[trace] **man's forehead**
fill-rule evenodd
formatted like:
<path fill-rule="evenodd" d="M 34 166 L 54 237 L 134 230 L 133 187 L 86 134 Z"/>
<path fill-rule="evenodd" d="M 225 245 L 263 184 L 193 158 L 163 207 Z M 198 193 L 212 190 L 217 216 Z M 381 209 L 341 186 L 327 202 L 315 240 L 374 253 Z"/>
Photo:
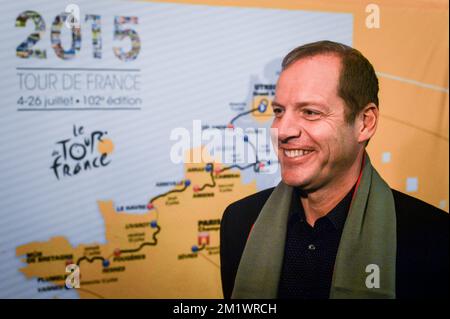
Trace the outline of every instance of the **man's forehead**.
<path fill-rule="evenodd" d="M 305 55 L 303 56 L 299 56 L 294 59 L 292 59 L 289 63 L 284 66 L 283 70 L 284 70 L 295 64 L 299 62 L 318 61 L 322 61 L 326 60 L 333 61 L 337 61 L 340 63 L 342 59 L 342 55 L 336 52 L 320 52 L 322 53 L 317 53 Z"/>
<path fill-rule="evenodd" d="M 339 57 L 335 55 L 317 55 L 319 56 L 307 57 L 294 62 L 281 72 L 276 88 L 276 99 L 278 100 L 288 96 L 297 96 L 301 95 L 306 97 L 321 97 L 325 98 L 331 94 L 336 96 L 338 87 L 341 65 L 341 61 Z"/>
<path fill-rule="evenodd" d="M 300 76 L 305 75 L 309 75 L 310 76 L 319 73 L 338 75 L 340 74 L 341 66 L 342 66 L 341 57 L 336 54 L 329 53 L 325 54 L 316 54 L 318 55 L 304 57 L 297 60 L 288 65 L 280 74 L 280 78 L 287 74 L 292 75 L 296 75 Z M 312 74 L 308 74 L 308 72 L 312 72 Z"/>

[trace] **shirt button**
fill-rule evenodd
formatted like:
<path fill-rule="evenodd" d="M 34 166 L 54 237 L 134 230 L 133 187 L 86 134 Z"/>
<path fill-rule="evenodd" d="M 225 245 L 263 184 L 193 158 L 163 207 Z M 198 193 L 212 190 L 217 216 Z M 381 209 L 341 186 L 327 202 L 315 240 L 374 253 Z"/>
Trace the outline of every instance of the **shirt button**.
<path fill-rule="evenodd" d="M 315 250 L 316 248 L 316 246 L 312 244 L 311 243 L 308 247 L 309 250 Z"/>

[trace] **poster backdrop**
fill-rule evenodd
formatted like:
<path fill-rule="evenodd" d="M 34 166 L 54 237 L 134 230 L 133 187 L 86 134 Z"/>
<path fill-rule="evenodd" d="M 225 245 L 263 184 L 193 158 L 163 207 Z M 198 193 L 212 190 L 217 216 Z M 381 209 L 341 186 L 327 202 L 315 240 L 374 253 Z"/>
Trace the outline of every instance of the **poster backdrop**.
<path fill-rule="evenodd" d="M 372 61 L 380 78 L 380 101 L 381 119 L 377 135 L 369 145 L 372 162 L 393 187 L 448 211 L 448 3 L 441 1 L 380 1 L 375 4 L 358 0 L 336 5 L 327 1 L 189 1 L 167 2 L 132 1 L 2 1 L 0 60 L 2 75 L 0 79 L 0 203 L 0 298 L 221 298 L 219 247 L 220 218 L 225 207 L 233 201 L 275 185 L 280 179 L 276 157 L 265 134 L 271 123 L 271 103 L 283 56 L 299 44 L 325 39 L 341 42 L 358 48 Z"/>

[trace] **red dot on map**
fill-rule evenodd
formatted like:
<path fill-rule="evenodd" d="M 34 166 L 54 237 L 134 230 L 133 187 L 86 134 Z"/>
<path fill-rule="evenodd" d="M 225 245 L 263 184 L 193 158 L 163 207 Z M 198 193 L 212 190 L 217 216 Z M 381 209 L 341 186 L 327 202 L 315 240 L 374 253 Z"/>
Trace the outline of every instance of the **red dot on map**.
<path fill-rule="evenodd" d="M 266 165 L 264 163 L 259 163 L 259 168 L 262 168 Z"/>
<path fill-rule="evenodd" d="M 201 188 L 197 185 L 196 184 L 193 188 L 194 193 L 195 192 L 198 192 L 200 189 Z"/>
<path fill-rule="evenodd" d="M 234 127 L 234 125 L 230 123 L 230 124 L 227 125 L 227 128 L 229 128 L 233 129 Z"/>
<path fill-rule="evenodd" d="M 120 257 L 121 252 L 122 251 L 118 248 L 117 247 L 114 251 L 114 256 L 118 257 L 119 255 Z"/>
<path fill-rule="evenodd" d="M 154 205 L 152 203 L 148 203 L 147 207 L 149 210 L 154 208 Z"/>

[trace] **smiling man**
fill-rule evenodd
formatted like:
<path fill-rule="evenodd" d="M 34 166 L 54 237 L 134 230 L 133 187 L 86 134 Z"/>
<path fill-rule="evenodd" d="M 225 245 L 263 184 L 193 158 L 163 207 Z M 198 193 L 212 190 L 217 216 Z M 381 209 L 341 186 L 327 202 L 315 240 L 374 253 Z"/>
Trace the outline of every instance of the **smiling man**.
<path fill-rule="evenodd" d="M 221 270 L 224 298 L 289 298 L 312 299 L 339 298 L 397 298 L 448 297 L 449 257 L 448 214 L 426 203 L 390 188 L 373 167 L 365 148 L 371 137 L 375 134 L 379 117 L 378 98 L 378 80 L 371 64 L 359 51 L 345 45 L 329 41 L 322 41 L 304 45 L 293 50 L 284 59 L 272 106 L 275 117 L 272 126 L 278 132 L 276 137 L 282 180 L 277 187 L 260 192 L 231 204 L 224 213 L 221 224 Z"/>

